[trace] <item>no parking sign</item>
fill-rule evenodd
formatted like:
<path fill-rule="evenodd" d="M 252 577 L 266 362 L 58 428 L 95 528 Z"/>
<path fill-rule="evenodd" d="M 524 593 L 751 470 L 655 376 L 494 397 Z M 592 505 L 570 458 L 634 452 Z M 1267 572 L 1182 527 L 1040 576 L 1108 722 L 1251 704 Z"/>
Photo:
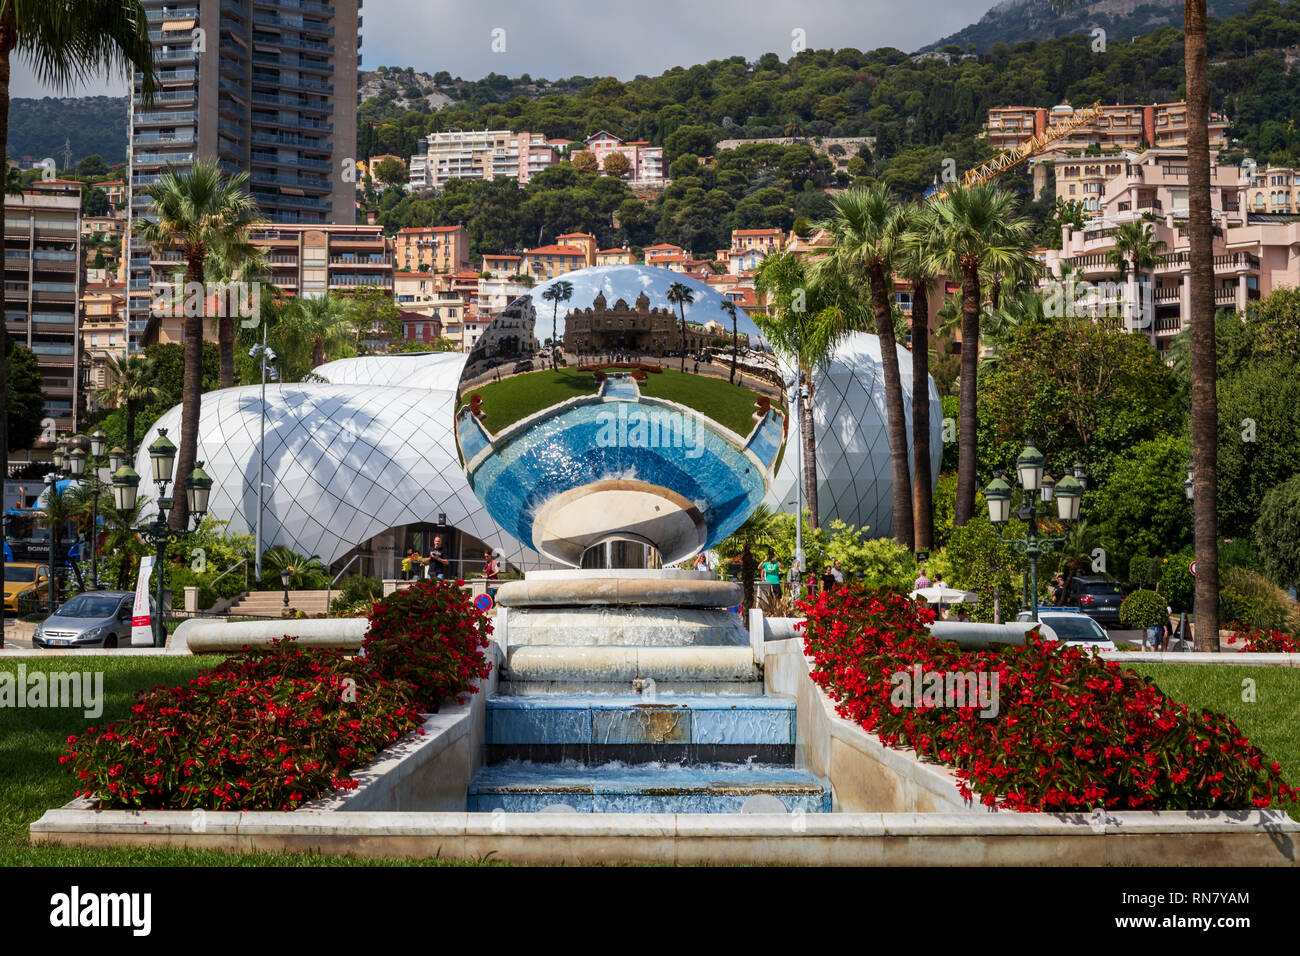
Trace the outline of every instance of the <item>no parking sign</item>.
<path fill-rule="evenodd" d="M 474 604 L 481 612 L 486 612 L 493 607 L 494 601 L 491 595 L 486 593 L 478 595 L 474 599 Z"/>

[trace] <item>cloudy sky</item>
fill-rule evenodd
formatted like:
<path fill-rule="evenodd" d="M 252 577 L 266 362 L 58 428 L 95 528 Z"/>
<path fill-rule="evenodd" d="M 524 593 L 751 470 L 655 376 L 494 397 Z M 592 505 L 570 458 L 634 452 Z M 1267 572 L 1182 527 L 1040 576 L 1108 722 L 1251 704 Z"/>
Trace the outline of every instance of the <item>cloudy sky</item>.
<path fill-rule="evenodd" d="M 893 46 L 910 51 L 977 21 L 993 0 L 655 0 L 650 4 L 575 0 L 369 0 L 363 5 L 363 67 L 412 66 L 424 72 L 444 71 L 474 80 L 493 72 L 513 76 L 528 73 L 534 78 L 605 75 L 628 79 L 640 74 L 655 75 L 668 68 L 738 55 L 751 59 L 770 50 L 788 58 L 798 30 L 808 48 Z M 20 54 L 15 56 L 11 96 L 42 96 L 53 92 L 38 85 Z M 81 87 L 77 94 L 124 93 L 125 82 L 104 80 Z"/>

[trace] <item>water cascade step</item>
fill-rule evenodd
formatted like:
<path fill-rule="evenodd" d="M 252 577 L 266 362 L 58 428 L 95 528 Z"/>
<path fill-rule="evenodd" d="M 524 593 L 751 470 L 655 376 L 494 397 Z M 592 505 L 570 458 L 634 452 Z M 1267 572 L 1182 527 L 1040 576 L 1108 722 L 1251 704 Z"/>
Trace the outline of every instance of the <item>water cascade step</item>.
<path fill-rule="evenodd" d="M 830 788 L 807 773 L 792 767 L 737 764 L 677 765 L 657 763 L 592 765 L 512 762 L 482 768 L 468 790 L 468 812 L 536 812 L 566 807 L 581 813 L 711 813 L 770 812 L 776 809 L 773 800 L 779 801 L 785 812 L 831 812 Z"/>
<path fill-rule="evenodd" d="M 758 761 L 767 764 L 794 765 L 796 731 L 795 700 L 771 696 L 714 695 L 710 696 L 682 696 L 662 694 L 653 696 L 574 695 L 497 696 L 487 702 L 486 755 L 488 764 L 511 760 L 546 761 L 573 760 L 588 764 L 652 761 L 699 763 Z"/>

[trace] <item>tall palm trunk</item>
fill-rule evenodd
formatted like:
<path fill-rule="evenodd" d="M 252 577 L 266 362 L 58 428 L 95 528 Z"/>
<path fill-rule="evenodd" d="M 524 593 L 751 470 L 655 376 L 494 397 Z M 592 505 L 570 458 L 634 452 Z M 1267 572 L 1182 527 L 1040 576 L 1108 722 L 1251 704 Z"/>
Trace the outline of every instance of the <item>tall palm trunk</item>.
<path fill-rule="evenodd" d="M 557 369 L 558 331 L 558 299 L 553 302 L 553 331 L 550 350 L 551 366 L 552 370 Z"/>
<path fill-rule="evenodd" d="M 958 475 L 954 519 L 954 525 L 961 528 L 973 517 L 976 488 L 976 385 L 979 345 L 979 320 L 980 298 L 978 264 L 963 265 L 962 304 L 962 334 L 959 397 L 959 442 Z"/>
<path fill-rule="evenodd" d="M 686 323 L 684 315 L 684 305 L 679 302 L 679 307 L 681 331 L 680 337 L 681 341 L 681 356 L 680 371 L 684 374 L 685 368 L 686 346 Z"/>
<path fill-rule="evenodd" d="M 805 369 L 806 391 L 808 396 L 804 397 L 802 388 L 796 395 L 796 400 L 799 404 L 800 434 L 802 445 L 802 464 L 805 504 L 809 512 L 808 527 L 814 530 L 819 527 L 817 480 L 815 425 L 813 420 L 814 390 L 812 369 Z M 802 516 L 797 516 L 797 520 L 802 520 Z"/>
<path fill-rule="evenodd" d="M 881 354 L 892 470 L 892 517 L 894 539 L 911 550 L 915 543 L 911 481 L 909 467 L 907 433 L 896 341 L 886 285 L 890 280 L 881 267 L 873 267 L 871 273 L 871 296 Z"/>
<path fill-rule="evenodd" d="M 136 417 L 134 401 L 128 398 L 125 403 L 125 418 L 127 445 L 128 458 L 133 464 L 135 455 L 134 434 L 135 417 Z"/>
<path fill-rule="evenodd" d="M 928 358 L 928 289 L 926 280 L 912 282 L 912 371 L 913 383 L 912 400 L 913 512 L 916 550 L 927 551 L 933 547 L 933 499 L 930 442 L 930 410 Z"/>
<path fill-rule="evenodd" d="M 751 547 L 747 542 L 742 550 L 741 561 L 742 604 L 744 613 L 742 620 L 746 622 L 749 620 L 749 612 L 754 607 L 755 597 L 755 580 L 756 564 Z"/>
<path fill-rule="evenodd" d="M 10 102 L 10 55 L 17 41 L 17 30 L 14 6 L 11 2 L 0 19 L 0 160 L 4 161 L 7 174 L 7 145 L 8 117 Z M 8 473 L 7 398 L 7 320 L 0 338 L 0 514 L 4 511 L 8 504 L 2 493 Z M 7 316 L 3 276 L 3 263 L 0 263 L 0 317 Z M 0 559 L 0 593 L 4 586 L 4 562 Z M 3 646 L 3 633 L 0 627 L 0 646 Z"/>
<path fill-rule="evenodd" d="M 729 381 L 734 385 L 737 372 L 738 356 L 738 317 L 733 309 L 732 313 L 733 323 L 733 343 L 731 368 Z"/>
<path fill-rule="evenodd" d="M 1218 650 L 1217 483 L 1217 431 L 1216 354 L 1213 285 L 1213 261 L 1210 204 L 1206 22 L 1206 0 L 1185 0 L 1185 49 L 1188 127 L 1188 226 L 1191 279 L 1191 420 L 1194 480 L 1194 540 L 1196 560 L 1195 603 L 1195 643 L 1197 650 Z"/>
<path fill-rule="evenodd" d="M 218 317 L 219 384 L 222 389 L 234 387 L 234 318 L 229 316 Z"/>
<path fill-rule="evenodd" d="M 189 523 L 188 504 L 185 492 L 185 479 L 193 472 L 197 455 L 197 441 L 202 399 L 202 369 L 203 315 L 190 315 L 188 309 L 184 321 L 184 365 L 181 440 L 179 444 L 174 481 L 171 487 L 173 503 L 169 518 L 169 526 L 175 530 L 184 530 Z M 189 258 L 186 276 L 187 283 L 204 284 L 204 264 L 201 254 Z"/>

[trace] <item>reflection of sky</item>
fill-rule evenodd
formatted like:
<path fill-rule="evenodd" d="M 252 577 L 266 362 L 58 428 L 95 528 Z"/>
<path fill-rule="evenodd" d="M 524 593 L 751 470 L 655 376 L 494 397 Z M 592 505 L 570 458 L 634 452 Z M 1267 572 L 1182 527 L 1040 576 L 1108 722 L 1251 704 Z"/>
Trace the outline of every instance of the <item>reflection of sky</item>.
<path fill-rule="evenodd" d="M 723 306 L 729 299 L 704 283 L 691 277 L 662 268 L 630 265 L 592 267 L 567 273 L 537 284 L 528 294 L 532 298 L 538 323 L 544 332 L 539 338 L 549 337 L 554 303 L 544 300 L 541 296 L 548 287 L 563 281 L 571 282 L 573 289 L 572 298 L 559 304 L 558 321 L 558 335 L 563 336 L 565 315 L 572 310 L 590 308 L 598 293 L 603 293 L 608 307 L 612 308 L 621 297 L 630 308 L 635 308 L 636 298 L 644 291 L 649 299 L 651 309 L 664 308 L 678 316 L 678 307 L 667 299 L 668 288 L 678 281 L 694 292 L 694 302 L 683 305 L 687 322 L 703 325 L 715 319 L 728 334 L 732 328 L 732 316 Z M 751 345 L 760 339 L 758 328 L 738 304 L 736 310 L 738 331 L 749 334 Z"/>

